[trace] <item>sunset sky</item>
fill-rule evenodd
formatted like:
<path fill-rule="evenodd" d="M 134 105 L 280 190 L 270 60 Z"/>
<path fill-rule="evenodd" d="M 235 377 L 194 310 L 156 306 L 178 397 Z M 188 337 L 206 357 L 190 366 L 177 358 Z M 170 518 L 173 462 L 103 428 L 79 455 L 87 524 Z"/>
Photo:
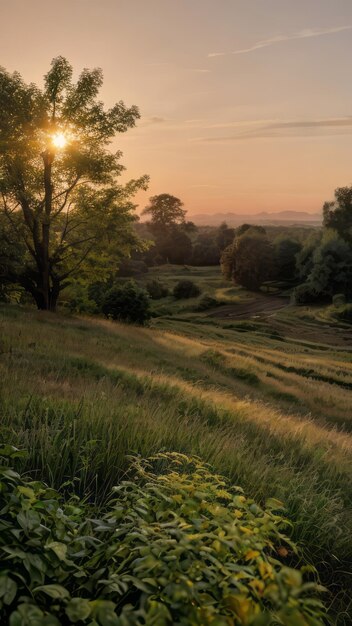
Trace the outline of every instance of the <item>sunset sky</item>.
<path fill-rule="evenodd" d="M 54 56 L 65 55 L 78 73 L 85 67 L 102 67 L 105 79 L 101 97 L 108 106 L 120 99 L 140 107 L 142 118 L 136 128 L 117 138 L 116 146 L 123 150 L 129 178 L 148 173 L 151 178 L 149 191 L 138 197 L 142 208 L 150 195 L 167 192 L 179 196 L 190 213 L 233 212 L 243 213 L 291 209 L 319 212 L 324 201 L 331 198 L 335 187 L 352 183 L 352 0 L 98 0 L 0 0 L 2 30 L 0 42 L 0 63 L 10 71 L 18 70 L 26 81 L 40 83 Z"/>

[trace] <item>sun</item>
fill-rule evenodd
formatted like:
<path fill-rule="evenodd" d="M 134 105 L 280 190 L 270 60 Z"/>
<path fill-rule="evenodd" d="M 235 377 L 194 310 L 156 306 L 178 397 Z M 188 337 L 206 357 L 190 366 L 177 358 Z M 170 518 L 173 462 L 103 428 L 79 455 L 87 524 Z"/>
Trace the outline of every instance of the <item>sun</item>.
<path fill-rule="evenodd" d="M 67 143 L 67 139 L 64 133 L 62 132 L 58 132 L 53 135 L 52 140 L 53 145 L 57 148 L 60 149 L 64 148 Z"/>

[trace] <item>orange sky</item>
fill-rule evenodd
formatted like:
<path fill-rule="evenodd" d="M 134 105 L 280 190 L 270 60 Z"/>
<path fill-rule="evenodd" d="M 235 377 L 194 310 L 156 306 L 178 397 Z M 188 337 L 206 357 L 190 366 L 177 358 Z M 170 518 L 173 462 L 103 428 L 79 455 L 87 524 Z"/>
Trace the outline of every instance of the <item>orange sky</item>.
<path fill-rule="evenodd" d="M 150 195 L 167 192 L 181 197 L 190 213 L 238 212 L 245 213 L 291 209 L 319 212 L 324 201 L 331 198 L 335 187 L 352 183 L 352 83 L 349 77 L 352 46 L 352 0 L 151 0 L 44 0 L 0 0 L 0 13 L 3 26 L 0 44 L 2 65 L 11 71 L 18 70 L 27 81 L 41 82 L 53 56 L 66 55 L 78 73 L 83 67 L 101 66 L 106 76 L 101 98 L 109 105 L 120 99 L 140 107 L 142 118 L 137 128 L 117 138 L 116 146 L 122 149 L 130 178 L 147 172 L 151 178 L 149 191 L 138 197 L 142 208 Z"/>

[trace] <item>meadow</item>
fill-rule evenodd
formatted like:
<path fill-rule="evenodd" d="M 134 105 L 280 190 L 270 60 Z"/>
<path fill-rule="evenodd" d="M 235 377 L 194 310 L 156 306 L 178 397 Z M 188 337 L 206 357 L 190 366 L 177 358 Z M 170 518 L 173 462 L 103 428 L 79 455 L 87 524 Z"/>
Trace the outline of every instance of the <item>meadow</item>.
<path fill-rule="evenodd" d="M 130 453 L 138 453 L 145 457 L 163 450 L 197 455 L 261 504 L 273 497 L 284 501 L 286 515 L 292 523 L 291 536 L 302 548 L 302 559 L 314 564 L 327 591 L 325 601 L 339 625 L 351 623 L 350 598 L 352 552 L 352 416 L 351 412 L 352 366 L 350 331 L 346 325 L 335 326 L 317 310 L 305 310 L 284 306 L 275 311 L 253 313 L 250 317 L 236 317 L 236 307 L 253 302 L 253 295 L 222 282 L 218 268 L 179 268 L 176 273 L 169 267 L 152 270 L 145 280 L 155 276 L 171 288 L 180 277 L 189 277 L 223 305 L 214 310 L 197 312 L 197 300 L 175 301 L 172 296 L 153 303 L 154 316 L 148 328 L 124 325 L 99 318 L 37 312 L 31 308 L 1 305 L 1 440 L 28 450 L 28 456 L 20 460 L 21 470 L 58 488 L 65 482 L 68 490 L 72 488 L 100 507 L 127 471 Z"/>

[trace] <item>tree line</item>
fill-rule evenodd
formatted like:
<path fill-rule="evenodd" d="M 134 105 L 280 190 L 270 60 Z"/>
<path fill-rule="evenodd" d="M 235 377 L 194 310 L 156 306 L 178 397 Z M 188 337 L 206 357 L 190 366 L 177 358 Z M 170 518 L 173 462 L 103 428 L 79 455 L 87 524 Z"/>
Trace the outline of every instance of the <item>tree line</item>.
<path fill-rule="evenodd" d="M 292 294 L 294 301 L 298 304 L 330 299 L 336 294 L 342 294 L 349 300 L 352 296 L 352 187 L 336 188 L 334 201 L 325 203 L 323 209 L 323 228 L 312 233 L 302 244 L 293 238 L 281 235 L 274 242 L 270 241 L 264 228 L 259 226 L 244 225 L 237 230 L 234 240 L 224 251 L 221 258 L 221 265 L 224 276 L 249 289 L 257 290 L 267 281 L 273 280 L 290 281 L 297 284 Z"/>
<path fill-rule="evenodd" d="M 225 277 L 248 289 L 257 290 L 269 281 L 280 281 L 294 288 L 294 297 L 298 303 L 327 299 L 337 293 L 352 298 L 352 187 L 337 188 L 334 200 L 323 206 L 323 228 L 298 231 L 246 224 L 234 229 L 224 223 L 217 228 L 198 228 L 188 219 L 181 199 L 166 193 L 153 196 L 143 212 L 146 222 L 139 222 L 135 212 L 134 196 L 138 190 L 147 188 L 148 179 L 146 175 L 122 184 L 120 178 L 124 168 L 121 162 L 121 152 L 111 152 L 110 145 L 115 136 L 133 127 L 140 116 L 137 106 L 128 107 L 121 101 L 106 110 L 98 97 L 103 77 L 100 69 L 83 70 L 77 81 L 73 82 L 73 68 L 64 57 L 53 59 L 42 89 L 32 84 L 26 84 L 18 73 L 10 74 L 0 67 L 0 298 L 5 299 L 17 291 L 29 294 L 39 309 L 55 310 L 60 294 L 73 285 L 87 284 L 97 297 L 119 277 L 132 275 L 162 263 L 201 265 L 220 265 Z"/>

